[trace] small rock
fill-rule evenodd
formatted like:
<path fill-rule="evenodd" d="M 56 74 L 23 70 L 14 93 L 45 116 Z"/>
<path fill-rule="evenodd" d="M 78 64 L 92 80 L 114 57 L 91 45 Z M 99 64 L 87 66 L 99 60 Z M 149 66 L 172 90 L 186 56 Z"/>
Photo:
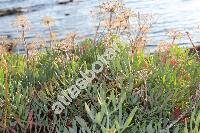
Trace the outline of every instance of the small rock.
<path fill-rule="evenodd" d="M 67 4 L 73 2 L 73 0 L 67 0 L 65 1 L 60 1 L 56 3 L 62 5 L 64 4 Z"/>
<path fill-rule="evenodd" d="M 65 16 L 69 16 L 71 14 L 67 13 L 66 12 Z"/>

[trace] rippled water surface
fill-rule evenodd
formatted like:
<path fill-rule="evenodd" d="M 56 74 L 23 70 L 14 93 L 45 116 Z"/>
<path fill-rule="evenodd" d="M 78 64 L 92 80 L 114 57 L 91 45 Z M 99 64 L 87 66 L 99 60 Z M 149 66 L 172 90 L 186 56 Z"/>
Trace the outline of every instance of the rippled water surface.
<path fill-rule="evenodd" d="M 100 1 L 96 0 L 74 0 L 74 2 L 63 5 L 57 4 L 58 0 L 0 0 L 0 9 L 12 8 L 17 7 L 22 7 L 27 8 L 27 13 L 25 14 L 29 17 L 33 24 L 33 28 L 31 33 L 29 35 L 30 38 L 34 35 L 33 33 L 41 32 L 42 34 L 47 35 L 47 31 L 42 27 L 41 20 L 43 16 L 49 15 L 56 19 L 56 27 L 53 29 L 58 32 L 58 37 L 63 38 L 68 32 L 77 32 L 83 35 L 92 35 L 94 32 L 94 26 L 93 21 L 90 14 L 90 11 L 95 9 L 98 5 Z M 200 32 L 197 31 L 197 27 L 200 23 L 200 0 L 124 0 L 127 6 L 131 8 L 136 11 L 139 11 L 145 13 L 153 13 L 156 19 L 156 21 L 153 26 L 150 35 L 153 41 L 150 42 L 149 45 L 156 45 L 159 41 L 167 39 L 166 33 L 171 29 L 176 28 L 191 32 L 193 36 L 193 40 L 196 41 L 200 40 Z M 14 28 L 12 28 L 11 24 L 14 20 L 16 16 L 14 15 L 10 15 L 6 16 L 0 17 L 0 35 L 8 35 L 14 38 L 17 36 Z M 183 39 L 178 42 L 183 43 L 187 43 L 188 41 L 187 39 Z"/>

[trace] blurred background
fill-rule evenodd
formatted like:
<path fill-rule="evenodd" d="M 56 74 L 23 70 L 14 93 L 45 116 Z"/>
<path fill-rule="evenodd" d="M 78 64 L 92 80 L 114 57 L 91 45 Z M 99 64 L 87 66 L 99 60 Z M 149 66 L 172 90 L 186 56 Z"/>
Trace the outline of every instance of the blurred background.
<path fill-rule="evenodd" d="M 102 0 L 37 0 L 0 0 L 0 35 L 7 35 L 11 38 L 15 38 L 18 36 L 15 28 L 13 28 L 12 24 L 18 14 L 23 14 L 27 16 L 32 23 L 32 32 L 28 33 L 28 38 L 32 38 L 36 33 L 40 32 L 43 36 L 47 36 L 48 32 L 41 23 L 43 16 L 49 16 L 53 17 L 56 21 L 56 25 L 53 30 L 57 32 L 59 39 L 62 39 L 67 34 L 71 32 L 75 32 L 83 36 L 92 36 L 95 31 L 95 22 L 91 15 L 91 11 L 95 10 L 101 1 Z M 171 30 L 181 30 L 191 32 L 193 41 L 197 44 L 200 39 L 200 33 L 198 30 L 198 26 L 200 23 L 200 0 L 136 0 L 123 0 L 123 2 L 135 12 L 148 13 L 152 13 L 155 19 L 149 35 L 152 41 L 149 42 L 148 46 L 154 48 L 161 40 L 169 40 L 167 33 Z M 188 45 L 189 41 L 186 37 L 176 41 L 181 45 Z"/>

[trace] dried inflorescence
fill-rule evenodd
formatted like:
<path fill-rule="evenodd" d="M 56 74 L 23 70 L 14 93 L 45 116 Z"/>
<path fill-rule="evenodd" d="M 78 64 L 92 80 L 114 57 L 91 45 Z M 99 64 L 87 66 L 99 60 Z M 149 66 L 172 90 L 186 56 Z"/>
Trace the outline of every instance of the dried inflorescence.
<path fill-rule="evenodd" d="M 5 49 L 1 44 L 0 46 L 0 55 L 3 55 L 5 53 Z"/>
<path fill-rule="evenodd" d="M 144 14 L 136 13 L 129 8 L 125 7 L 123 3 L 121 1 L 117 0 L 105 0 L 107 1 L 103 2 L 96 14 L 100 22 L 96 32 L 95 39 L 97 36 L 97 34 L 99 34 L 98 30 L 100 31 L 104 31 L 104 35 L 103 39 L 105 43 L 105 46 L 109 44 L 113 35 L 117 35 L 121 37 L 125 40 L 128 40 L 128 42 L 132 47 L 134 50 L 132 51 L 136 51 L 135 49 L 137 49 L 137 51 L 140 51 L 146 46 L 150 39 L 147 35 L 148 34 L 150 30 L 151 24 L 153 18 L 152 15 L 148 14 Z M 96 42 L 96 38 L 95 41 L 93 42 Z"/>
<path fill-rule="evenodd" d="M 46 28 L 48 28 L 50 36 L 50 49 L 52 49 L 53 48 L 55 43 L 57 39 L 57 34 L 56 33 L 52 31 L 52 27 L 55 25 L 55 21 L 52 17 L 48 16 L 47 16 L 43 18 L 43 23 Z"/>
<path fill-rule="evenodd" d="M 46 44 L 45 38 L 42 37 L 40 33 L 37 33 L 35 39 L 36 37 L 37 46 L 40 50 L 41 49 L 45 48 Z"/>
<path fill-rule="evenodd" d="M 117 0 L 108 0 L 104 2 L 103 2 L 101 6 L 100 4 L 100 8 L 102 12 L 114 12 L 112 13 L 116 12 L 115 13 L 123 7 L 123 4 Z"/>
<path fill-rule="evenodd" d="M 171 38 L 172 38 L 172 44 L 174 44 L 176 39 L 179 39 L 183 37 L 183 34 L 181 30 L 179 30 L 173 29 L 169 31 L 167 35 Z"/>
<path fill-rule="evenodd" d="M 58 48 L 58 49 L 62 51 L 66 51 L 66 52 L 74 49 L 75 44 L 76 46 L 76 42 L 77 34 L 75 33 L 71 33 L 67 35 L 64 39 L 60 41 Z"/>
<path fill-rule="evenodd" d="M 157 49 L 159 52 L 169 52 L 170 49 L 173 45 L 167 42 L 163 41 L 162 41 L 158 44 Z"/>
<path fill-rule="evenodd" d="M 14 28 L 15 27 L 20 31 L 29 31 L 31 28 L 31 23 L 28 18 L 27 16 L 21 15 L 19 17 L 18 15 L 14 23 L 13 24 Z"/>
<path fill-rule="evenodd" d="M 35 37 L 32 41 L 28 46 L 28 50 L 30 57 L 30 58 L 35 59 L 36 59 L 37 55 L 39 49 L 41 49 L 45 48 L 46 42 L 44 38 L 38 33 L 35 35 Z"/>
<path fill-rule="evenodd" d="M 0 44 L 3 45 L 6 41 L 7 43 L 8 37 L 7 36 L 0 36 Z"/>
<path fill-rule="evenodd" d="M 36 57 L 37 53 L 37 48 L 35 42 L 33 41 L 32 43 L 28 45 L 28 49 L 29 59 L 34 59 Z"/>
<path fill-rule="evenodd" d="M 55 20 L 53 18 L 49 16 L 45 16 L 43 19 L 43 25 L 48 28 L 54 26 L 55 24 Z"/>
<path fill-rule="evenodd" d="M 114 34 L 120 33 L 121 30 L 124 30 L 130 27 L 130 22 L 129 22 L 131 18 L 136 16 L 134 12 L 130 9 L 125 7 L 120 1 L 116 0 L 112 1 L 109 0 L 105 2 L 100 6 L 100 9 L 98 13 L 99 16 L 98 16 L 101 22 L 100 23 L 101 27 L 105 29 L 109 32 L 116 33 Z"/>
<path fill-rule="evenodd" d="M 104 20 L 102 20 L 101 25 L 103 27 L 107 29 L 108 31 L 116 33 L 120 33 L 125 31 L 126 30 L 131 28 L 130 21 L 129 19 L 132 17 L 135 17 L 135 14 L 129 9 L 124 9 L 122 8 L 121 12 L 118 13 L 112 16 L 112 18 L 108 18 Z"/>
<path fill-rule="evenodd" d="M 28 53 L 30 58 L 28 59 L 35 59 L 37 55 L 37 51 L 38 53 L 37 48 L 38 50 L 37 45 L 38 45 L 37 42 L 38 44 L 36 37 L 32 42 L 32 43 L 28 45 Z"/>
<path fill-rule="evenodd" d="M 173 29 L 174 30 L 170 30 L 167 35 L 171 38 L 172 38 L 172 42 L 171 43 L 163 41 L 162 41 L 159 43 L 157 48 L 159 52 L 169 52 L 169 50 L 175 43 L 176 39 L 179 39 L 183 37 L 183 34 L 181 30 L 177 30 Z"/>
<path fill-rule="evenodd" d="M 138 13 L 137 15 L 137 19 L 133 22 L 132 29 L 129 30 L 127 34 L 129 36 L 127 36 L 131 45 L 132 46 L 139 51 L 142 51 L 147 44 L 150 40 L 150 37 L 148 37 L 148 34 L 150 30 L 152 24 L 152 20 L 153 18 L 151 14 L 144 14 Z"/>
<path fill-rule="evenodd" d="M 161 62 L 165 64 L 166 64 L 169 57 L 168 58 L 169 54 L 169 51 L 172 47 L 173 45 L 167 42 L 163 41 L 161 41 L 157 47 L 157 51 L 160 53 L 163 53 L 161 57 Z M 171 63 L 173 64 L 172 61 Z"/>
<path fill-rule="evenodd" d="M 0 49 L 1 53 L 12 53 L 13 52 L 13 48 L 17 46 L 17 40 L 15 39 L 10 39 L 6 36 L 0 36 L 0 43 L 1 49 L 0 47 L 1 51 Z"/>
<path fill-rule="evenodd" d="M 114 35 L 120 35 L 124 33 L 126 31 L 131 28 L 130 21 L 130 19 L 135 17 L 135 13 L 131 11 L 131 9 L 125 7 L 123 3 L 118 0 L 107 0 L 100 5 L 99 10 L 96 11 L 96 15 L 98 20 L 99 20 L 99 25 L 96 30 L 96 33 L 94 43 L 96 43 L 96 38 L 101 38 L 103 41 L 105 45 L 109 45 L 112 37 Z M 104 36 L 98 37 L 100 35 L 99 32 L 103 31 L 104 32 Z"/>

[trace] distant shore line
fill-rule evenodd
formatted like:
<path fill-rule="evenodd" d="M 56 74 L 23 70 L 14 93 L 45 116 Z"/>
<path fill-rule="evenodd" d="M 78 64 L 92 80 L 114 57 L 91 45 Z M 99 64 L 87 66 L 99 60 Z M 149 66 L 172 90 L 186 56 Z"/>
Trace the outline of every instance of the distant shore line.
<path fill-rule="evenodd" d="M 25 7 L 16 7 L 8 8 L 0 9 L 0 17 L 8 16 L 13 15 L 19 15 L 24 14 L 28 12 L 32 12 L 37 11 L 49 5 L 50 4 L 39 4 L 41 5 L 37 5 Z M 64 0 L 62 1 L 58 1 L 54 4 L 63 5 L 68 4 L 74 1 L 72 0 Z"/>

